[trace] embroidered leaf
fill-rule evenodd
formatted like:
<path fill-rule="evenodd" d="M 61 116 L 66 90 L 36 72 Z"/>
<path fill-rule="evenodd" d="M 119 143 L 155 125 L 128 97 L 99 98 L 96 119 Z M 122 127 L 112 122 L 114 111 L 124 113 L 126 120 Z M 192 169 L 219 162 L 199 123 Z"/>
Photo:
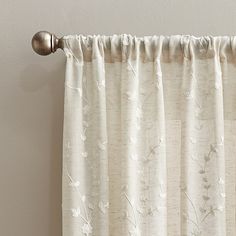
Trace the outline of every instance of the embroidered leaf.
<path fill-rule="evenodd" d="M 204 208 L 200 207 L 199 209 L 201 213 L 204 213 L 202 214 L 206 213 L 206 210 Z"/>
<path fill-rule="evenodd" d="M 202 178 L 204 182 L 208 182 L 208 179 L 205 177 Z"/>
<path fill-rule="evenodd" d="M 89 123 L 87 121 L 83 121 L 83 123 L 84 127 L 88 128 L 89 127 Z"/>
<path fill-rule="evenodd" d="M 206 201 L 207 201 L 211 198 L 205 195 L 203 195 L 202 198 Z"/>
<path fill-rule="evenodd" d="M 88 207 L 90 210 L 94 210 L 94 205 L 90 203 L 89 202 Z"/>
<path fill-rule="evenodd" d="M 148 198 L 147 197 L 143 195 L 143 196 L 140 197 L 140 201 L 144 202 L 148 200 Z"/>
<path fill-rule="evenodd" d="M 217 151 L 216 147 L 212 144 L 210 146 L 211 151 L 215 153 L 217 152 Z"/>
<path fill-rule="evenodd" d="M 211 184 L 207 184 L 209 185 L 204 185 L 205 190 L 206 189 L 209 189 L 211 186 Z"/>
<path fill-rule="evenodd" d="M 205 154 L 204 159 L 207 163 L 210 159 L 211 158 L 207 155 L 206 156 Z"/>
<path fill-rule="evenodd" d="M 211 215 L 215 215 L 214 209 L 213 206 L 210 206 L 210 213 Z"/>

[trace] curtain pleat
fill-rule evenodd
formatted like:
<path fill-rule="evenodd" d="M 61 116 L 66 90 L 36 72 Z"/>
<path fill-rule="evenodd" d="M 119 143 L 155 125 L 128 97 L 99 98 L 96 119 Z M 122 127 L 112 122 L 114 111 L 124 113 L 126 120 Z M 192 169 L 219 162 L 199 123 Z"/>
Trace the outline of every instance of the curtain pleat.
<path fill-rule="evenodd" d="M 73 35 L 64 37 L 64 50 L 67 60 L 65 86 L 65 104 L 63 150 L 63 236 L 76 236 L 80 235 L 91 236 L 196 236 L 232 236 L 236 234 L 235 211 L 236 196 L 235 191 L 236 169 L 235 157 L 236 147 L 236 70 L 235 37 L 227 37 L 159 36 L 148 36 L 141 38 L 128 35 L 98 36 Z"/>

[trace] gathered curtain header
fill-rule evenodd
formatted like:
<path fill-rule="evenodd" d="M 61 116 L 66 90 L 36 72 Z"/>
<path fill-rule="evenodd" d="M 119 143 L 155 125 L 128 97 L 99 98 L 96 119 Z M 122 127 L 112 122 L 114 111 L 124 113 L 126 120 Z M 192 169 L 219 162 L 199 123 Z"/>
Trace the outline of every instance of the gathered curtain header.
<path fill-rule="evenodd" d="M 74 56 L 79 61 L 91 61 L 92 59 L 103 58 L 107 62 L 111 62 L 133 60 L 140 57 L 143 62 L 149 62 L 157 60 L 161 60 L 164 62 L 176 61 L 181 62 L 184 58 L 189 59 L 195 58 L 198 59 L 202 59 L 211 58 L 215 56 L 219 58 L 221 62 L 226 60 L 232 63 L 236 63 L 236 36 L 209 36 L 197 37 L 185 35 L 163 36 L 150 36 L 138 37 L 124 34 L 122 35 L 104 36 L 96 35 L 98 36 L 71 35 L 63 37 L 64 49 L 67 56 Z"/>

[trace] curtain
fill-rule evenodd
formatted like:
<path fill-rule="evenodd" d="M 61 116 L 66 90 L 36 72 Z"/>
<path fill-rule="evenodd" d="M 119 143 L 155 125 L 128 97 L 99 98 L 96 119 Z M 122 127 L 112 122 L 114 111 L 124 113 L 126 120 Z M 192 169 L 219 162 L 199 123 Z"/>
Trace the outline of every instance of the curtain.
<path fill-rule="evenodd" d="M 63 38 L 66 61 L 63 150 L 63 236 L 214 236 L 236 236 L 235 192 L 236 162 L 236 37 L 229 37 L 157 36 L 137 37 L 128 35 L 94 36 L 72 35 Z"/>

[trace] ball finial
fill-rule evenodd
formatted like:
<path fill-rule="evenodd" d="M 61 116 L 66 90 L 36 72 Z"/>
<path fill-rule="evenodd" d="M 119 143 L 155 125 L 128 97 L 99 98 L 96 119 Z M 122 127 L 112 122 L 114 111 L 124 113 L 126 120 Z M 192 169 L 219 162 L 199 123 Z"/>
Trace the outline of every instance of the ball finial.
<path fill-rule="evenodd" d="M 55 52 L 60 46 L 59 45 L 59 40 L 55 35 L 50 33 L 46 31 L 40 31 L 33 36 L 32 41 L 32 47 L 35 52 L 40 55 L 44 55 L 45 56 Z"/>

